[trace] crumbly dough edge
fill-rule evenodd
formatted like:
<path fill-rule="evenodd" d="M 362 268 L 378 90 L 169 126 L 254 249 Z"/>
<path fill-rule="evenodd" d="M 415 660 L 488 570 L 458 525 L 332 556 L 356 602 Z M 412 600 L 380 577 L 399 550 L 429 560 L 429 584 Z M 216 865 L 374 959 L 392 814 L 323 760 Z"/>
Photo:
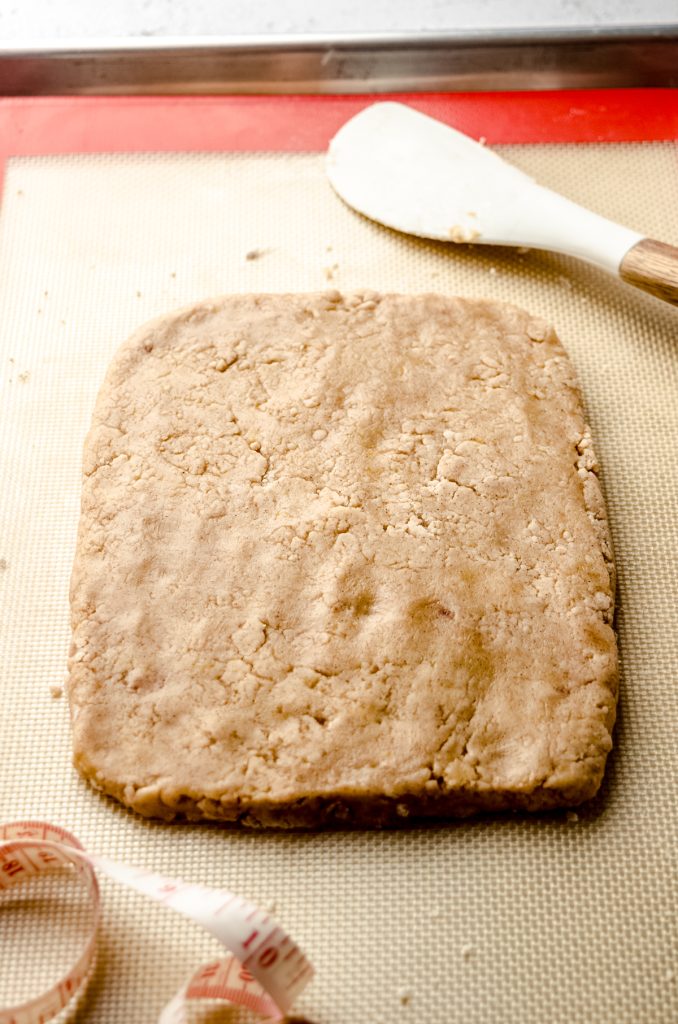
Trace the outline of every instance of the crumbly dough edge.
<path fill-rule="evenodd" d="M 248 798 L 246 804 L 238 800 L 220 801 L 214 798 L 182 793 L 163 793 L 162 787 L 134 787 L 110 781 L 92 770 L 81 757 L 75 757 L 75 765 L 92 787 L 146 818 L 168 821 L 209 821 L 252 828 L 295 829 L 309 830 L 331 827 L 355 827 L 380 828 L 439 819 L 462 819 L 485 813 L 518 811 L 536 813 L 577 806 L 593 798 L 598 792 L 604 773 L 607 756 L 607 751 L 579 763 L 578 779 L 561 786 L 540 785 L 530 790 L 498 790 L 486 784 L 461 787 L 434 794 L 424 790 L 391 796 L 347 791 L 302 796 L 284 801 Z"/>

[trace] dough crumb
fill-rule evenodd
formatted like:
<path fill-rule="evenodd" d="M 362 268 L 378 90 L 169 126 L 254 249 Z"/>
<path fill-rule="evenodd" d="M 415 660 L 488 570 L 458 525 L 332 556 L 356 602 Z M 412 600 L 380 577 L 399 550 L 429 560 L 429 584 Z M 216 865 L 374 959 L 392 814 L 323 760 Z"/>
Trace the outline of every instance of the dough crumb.
<path fill-rule="evenodd" d="M 480 136 L 478 140 L 479 145 L 483 146 L 486 144 L 487 140 L 485 136 Z"/>
<path fill-rule="evenodd" d="M 237 358 L 237 353 L 231 352 L 216 360 L 211 366 L 218 372 L 221 373 L 225 372 L 228 368 L 236 362 Z"/>
<path fill-rule="evenodd" d="M 575 823 L 579 821 L 579 816 L 576 812 L 572 811 L 568 811 L 566 815 L 566 821 L 569 823 Z"/>
<path fill-rule="evenodd" d="M 63 688 L 58 685 L 50 685 L 50 693 L 53 699 L 60 699 L 63 695 Z"/>
<path fill-rule="evenodd" d="M 461 951 L 462 957 L 465 961 L 469 961 L 473 957 L 474 953 L 474 948 L 471 944 L 467 944 L 462 947 Z"/>
<path fill-rule="evenodd" d="M 521 255 L 525 255 L 531 251 L 529 247 L 525 246 L 521 246 L 517 247 L 517 253 Z"/>
<path fill-rule="evenodd" d="M 471 243 L 481 236 L 478 230 L 471 228 L 465 228 L 459 225 L 455 225 L 450 228 L 448 233 L 451 240 L 456 243 Z"/>
<path fill-rule="evenodd" d="M 0 572 L 3 572 L 7 570 L 8 566 L 7 560 L 3 557 L 1 558 L 0 559 Z"/>
<path fill-rule="evenodd" d="M 18 374 L 18 381 L 22 383 L 26 383 L 29 379 L 30 375 L 30 371 L 26 370 Z"/>
<path fill-rule="evenodd" d="M 401 989 L 398 993 L 398 998 L 401 1005 L 406 1006 L 410 1004 L 412 1000 L 412 992 L 407 989 Z"/>
<path fill-rule="evenodd" d="M 538 342 L 543 342 L 549 334 L 549 327 L 544 321 L 530 321 L 527 325 L 526 330 L 527 336 L 531 339 Z"/>
<path fill-rule="evenodd" d="M 252 248 L 246 252 L 245 257 L 245 261 L 253 261 L 258 259 L 265 255 L 266 250 L 258 248 Z"/>
<path fill-rule="evenodd" d="M 323 269 L 323 273 L 327 281 L 331 281 L 334 280 L 335 275 L 339 268 L 338 262 L 333 264 L 324 266 Z"/>

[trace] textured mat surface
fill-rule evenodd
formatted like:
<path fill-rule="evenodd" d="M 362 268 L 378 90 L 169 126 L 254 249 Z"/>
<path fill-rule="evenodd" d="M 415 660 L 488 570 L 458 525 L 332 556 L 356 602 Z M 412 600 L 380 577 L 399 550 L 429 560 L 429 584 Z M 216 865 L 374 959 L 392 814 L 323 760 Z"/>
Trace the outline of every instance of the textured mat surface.
<path fill-rule="evenodd" d="M 0 777 L 1 819 L 46 818 L 69 828 L 93 851 L 235 890 L 275 910 L 317 966 L 317 976 L 298 1008 L 313 1024 L 575 1022 L 667 1024 L 678 1016 L 677 881 L 678 586 L 677 575 L 678 311 L 631 290 L 594 269 L 554 255 L 450 246 L 405 238 L 361 219 L 335 197 L 325 180 L 320 156 L 181 156 L 20 158 L 7 167 L 0 227 Z M 62 685 L 69 637 L 67 592 L 78 516 L 81 448 L 97 389 L 116 345 L 146 318 L 200 298 L 231 291 L 321 289 L 327 287 L 440 292 L 511 300 L 553 321 L 577 368 L 603 473 L 619 573 L 618 618 L 623 677 L 619 721 L 602 795 L 577 815 L 492 819 L 382 833 L 357 832 L 280 835 L 142 821 L 89 789 L 71 769 L 67 705 L 49 690 Z M 146 1024 L 195 965 L 213 951 L 213 942 L 160 908 L 105 882 L 100 967 L 78 1019 L 99 1024 Z M 678 147 L 661 144 L 506 147 L 504 153 L 543 182 L 640 231 L 678 244 Z M 12 950 L 12 970 L 0 976 L 0 1006 L 29 994 L 39 981 L 53 978 L 78 939 L 80 902 L 74 893 L 47 883 L 2 906 L 1 951 Z"/>

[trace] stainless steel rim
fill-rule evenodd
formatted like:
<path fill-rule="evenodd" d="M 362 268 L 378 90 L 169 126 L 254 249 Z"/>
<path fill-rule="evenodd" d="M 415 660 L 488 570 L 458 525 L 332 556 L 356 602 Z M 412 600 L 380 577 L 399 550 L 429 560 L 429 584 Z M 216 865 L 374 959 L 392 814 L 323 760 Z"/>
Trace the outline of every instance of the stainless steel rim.
<path fill-rule="evenodd" d="M 52 94 L 343 93 L 466 89 L 470 91 L 607 87 L 678 86 L 678 27 L 656 26 L 491 32 L 423 33 L 412 36 L 381 34 L 168 38 L 131 38 L 118 41 L 70 40 L 55 43 L 29 42 L 0 45 L 0 93 L 7 95 L 48 95 Z"/>

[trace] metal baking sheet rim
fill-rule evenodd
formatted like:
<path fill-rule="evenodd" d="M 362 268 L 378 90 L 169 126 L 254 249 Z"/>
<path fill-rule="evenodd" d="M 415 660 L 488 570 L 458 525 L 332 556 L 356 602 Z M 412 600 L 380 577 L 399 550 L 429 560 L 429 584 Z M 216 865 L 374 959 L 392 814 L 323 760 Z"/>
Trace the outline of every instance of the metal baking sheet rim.
<path fill-rule="evenodd" d="M 10 96 L 53 95 L 307 93 L 341 93 L 454 90 L 472 91 L 630 87 L 678 87 L 678 21 L 675 26 L 645 26 L 557 30 L 533 29 L 494 32 L 424 33 L 409 36 L 382 34 L 211 37 L 108 40 L 72 40 L 46 44 L 42 41 L 0 45 L 0 94 Z"/>

